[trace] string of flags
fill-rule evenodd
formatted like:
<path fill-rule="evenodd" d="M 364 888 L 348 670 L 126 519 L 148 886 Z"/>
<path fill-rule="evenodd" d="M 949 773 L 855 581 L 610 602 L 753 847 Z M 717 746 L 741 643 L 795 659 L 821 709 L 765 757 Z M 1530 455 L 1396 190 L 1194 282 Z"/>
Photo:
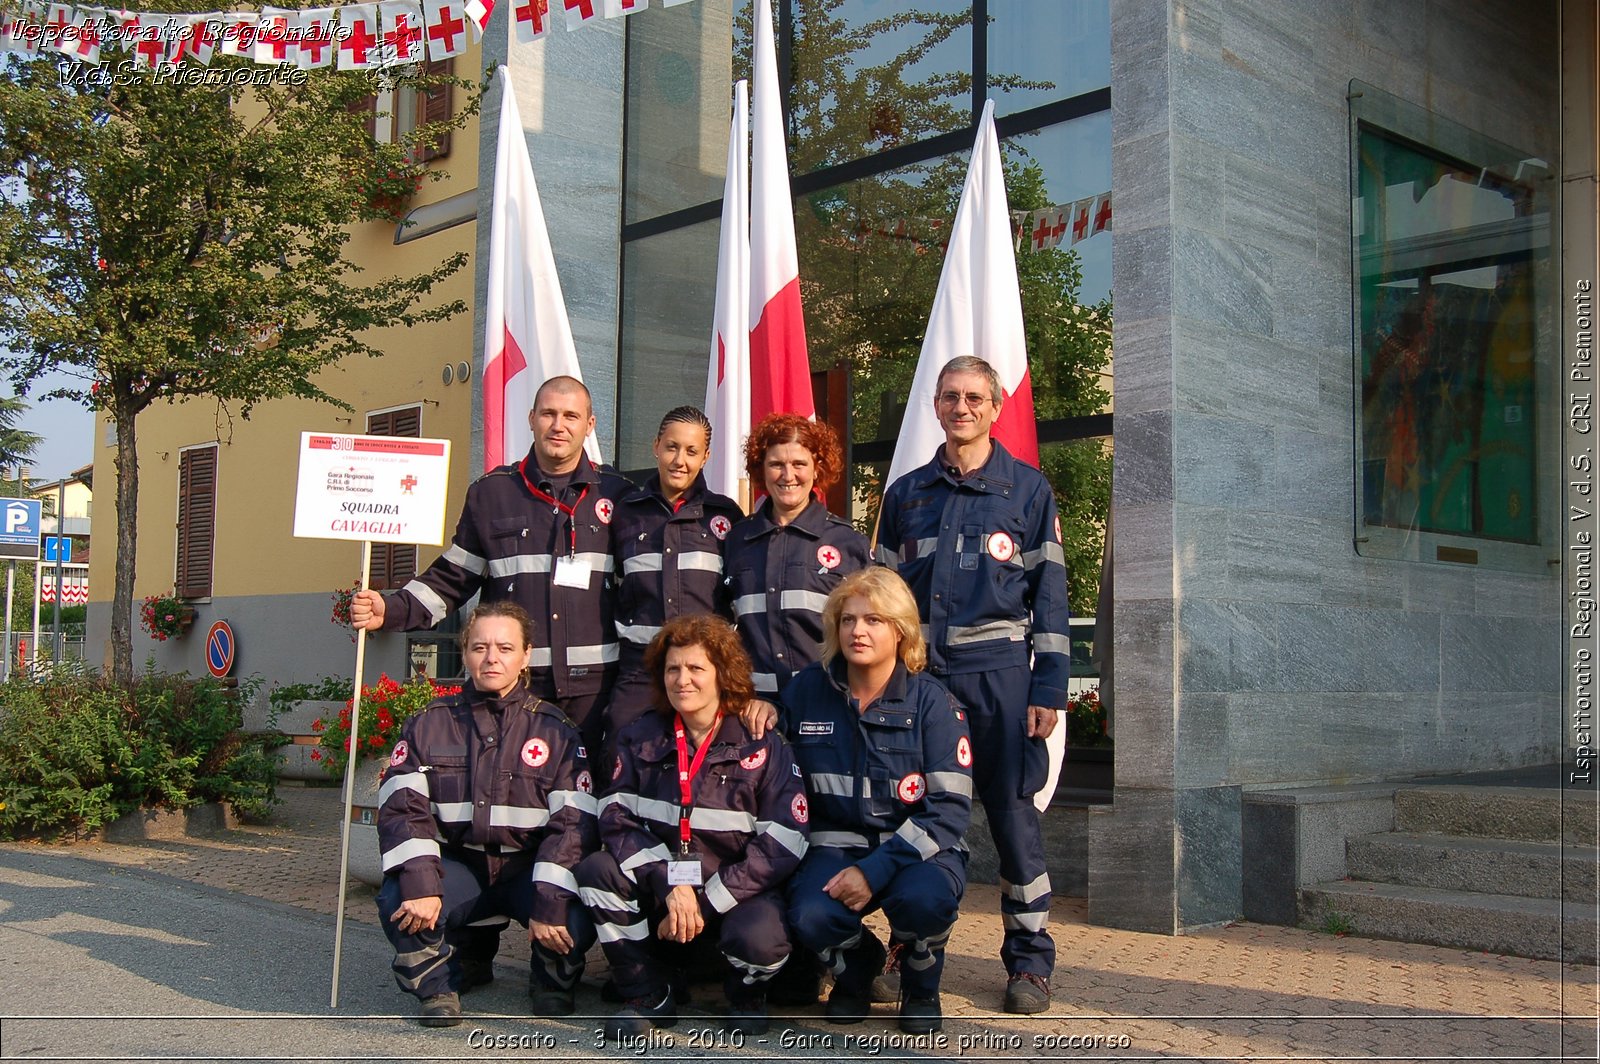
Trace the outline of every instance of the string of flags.
<path fill-rule="evenodd" d="M 1063 246 L 1071 246 L 1100 233 L 1112 231 L 1112 194 L 1108 192 L 1083 198 L 1066 205 L 1058 205 L 1031 211 L 1011 211 L 1015 248 L 1020 251 L 1024 245 L 1036 252 Z"/>
<path fill-rule="evenodd" d="M 56 53 L 88 66 L 100 66 L 112 52 L 130 53 L 135 69 L 157 70 L 189 60 L 208 67 L 218 54 L 272 66 L 363 70 L 445 59 L 460 54 L 480 39 L 497 0 L 395 0 L 301 9 L 264 6 L 260 10 L 184 14 L 150 13 L 42 0 L 0 1 L 0 49 L 32 58 Z M 518 40 L 529 41 L 545 36 L 557 22 L 574 31 L 596 20 L 623 17 L 648 8 L 651 0 L 510 0 Z M 667 9 L 691 0 L 655 0 Z"/>

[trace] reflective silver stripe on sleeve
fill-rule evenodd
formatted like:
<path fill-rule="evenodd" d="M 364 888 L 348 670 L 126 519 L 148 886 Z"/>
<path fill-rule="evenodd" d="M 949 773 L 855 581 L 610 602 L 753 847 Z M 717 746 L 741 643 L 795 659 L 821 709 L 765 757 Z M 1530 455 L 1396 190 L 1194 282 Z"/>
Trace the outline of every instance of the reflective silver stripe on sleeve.
<path fill-rule="evenodd" d="M 736 905 L 737 901 L 721 880 L 720 873 L 715 873 L 705 884 L 703 889 L 706 898 L 717 912 L 724 913 L 729 911 Z"/>
<path fill-rule="evenodd" d="M 436 624 L 449 613 L 449 606 L 435 590 L 419 580 L 413 579 L 405 584 L 402 590 L 411 594 L 428 611 L 431 623 Z"/>
<path fill-rule="evenodd" d="M 1030 572 L 1042 564 L 1049 563 L 1065 566 L 1064 550 L 1061 544 L 1047 539 L 1038 550 L 1025 552 L 1020 555 L 1021 561 L 1025 569 Z"/>
<path fill-rule="evenodd" d="M 1034 632 L 1032 640 L 1032 649 L 1037 653 L 1052 653 L 1070 656 L 1071 648 L 1070 636 L 1043 632 Z"/>
<path fill-rule="evenodd" d="M 766 612 L 766 595 L 758 593 L 736 597 L 733 602 L 733 610 L 736 616 L 741 617 Z"/>
<path fill-rule="evenodd" d="M 752 672 L 752 680 L 756 691 L 762 693 L 777 693 L 778 687 L 776 673 Z"/>
<path fill-rule="evenodd" d="M 464 570 L 480 576 L 487 570 L 486 560 L 465 550 L 458 545 L 452 543 L 442 554 L 443 559 Z"/>
<path fill-rule="evenodd" d="M 999 881 L 1000 889 L 1012 899 L 1024 903 L 1030 903 L 1050 893 L 1051 889 L 1048 873 L 1042 873 L 1034 880 L 1029 883 L 1021 885 L 1013 884 L 1003 878 Z"/>
<path fill-rule="evenodd" d="M 503 558 L 488 560 L 488 574 L 494 578 L 512 575 L 550 573 L 553 569 L 555 556 L 551 554 L 521 554 Z M 609 573 L 613 566 L 613 558 L 609 553 L 591 552 L 579 552 L 574 556 L 579 560 L 588 562 L 592 573 Z"/>
<path fill-rule="evenodd" d="M 929 772 L 926 776 L 926 780 L 929 790 L 962 795 L 971 798 L 972 790 L 972 779 L 970 775 L 960 772 Z"/>
<path fill-rule="evenodd" d="M 646 572 L 659 572 L 662 568 L 662 555 L 658 553 L 646 553 L 625 559 L 623 563 L 623 571 L 624 575 Z"/>
<path fill-rule="evenodd" d="M 874 549 L 874 559 L 877 563 L 893 570 L 898 570 L 900 562 L 899 555 L 880 544 Z"/>
<path fill-rule="evenodd" d="M 824 847 L 845 848 L 870 847 L 872 844 L 866 836 L 858 833 L 838 831 L 822 831 L 812 833 L 810 837 L 810 845 L 814 847 Z"/>
<path fill-rule="evenodd" d="M 756 830 L 756 819 L 752 814 L 735 810 L 726 810 L 698 807 L 692 810 L 690 818 L 691 829 L 710 831 L 726 831 L 752 833 Z M 678 822 L 675 809 L 670 823 Z"/>
<path fill-rule="evenodd" d="M 902 544 L 897 558 L 902 564 L 907 563 L 916 559 L 930 556 L 937 551 L 938 538 L 936 537 L 908 541 Z M 960 549 L 960 536 L 958 536 L 958 549 Z"/>
<path fill-rule="evenodd" d="M 472 806 L 471 802 L 447 803 L 435 803 L 430 803 L 430 811 L 438 821 L 452 823 L 470 822 L 472 818 Z"/>
<path fill-rule="evenodd" d="M 390 871 L 417 857 L 440 857 L 440 847 L 435 839 L 411 839 L 383 853 L 382 867 L 384 872 Z"/>
<path fill-rule="evenodd" d="M 383 806 L 396 793 L 401 790 L 409 790 L 414 791 L 426 797 L 430 795 L 429 787 L 425 773 L 412 772 L 388 777 L 379 789 L 378 804 Z"/>
<path fill-rule="evenodd" d="M 551 862 L 536 862 L 533 868 L 532 877 L 533 881 L 547 883 L 565 889 L 574 894 L 579 893 L 579 887 L 573 872 L 564 866 Z"/>
<path fill-rule="evenodd" d="M 664 845 L 658 844 L 645 849 L 640 850 L 620 864 L 620 870 L 632 881 L 637 882 L 633 869 L 658 861 L 670 861 L 670 855 Z"/>
<path fill-rule="evenodd" d="M 803 857 L 809 846 L 806 836 L 797 830 L 772 821 L 756 821 L 756 834 L 765 834 L 771 836 L 797 857 Z"/>
<path fill-rule="evenodd" d="M 1033 932 L 1038 932 L 1044 929 L 1048 921 L 1049 912 L 1026 912 L 1022 913 L 1002 913 L 1003 930 L 1019 930 L 1023 929 Z"/>
<path fill-rule="evenodd" d="M 848 797 L 853 796 L 854 792 L 853 785 L 855 777 L 843 774 L 827 773 L 813 773 L 805 779 L 807 789 L 812 793 Z"/>
<path fill-rule="evenodd" d="M 637 645 L 647 645 L 661 629 L 661 626 L 647 625 L 628 625 L 618 624 L 616 628 L 620 640 Z"/>
<path fill-rule="evenodd" d="M 912 845 L 924 860 L 930 859 L 940 853 L 940 847 L 923 828 L 914 821 L 908 819 L 893 833 Z"/>
<path fill-rule="evenodd" d="M 620 804 L 637 816 L 663 824 L 674 825 L 678 824 L 678 807 L 675 803 L 645 797 L 632 793 L 618 792 L 607 796 L 606 804 Z"/>
<path fill-rule="evenodd" d="M 545 826 L 550 820 L 550 810 L 498 805 L 491 805 L 489 813 L 489 826 L 494 827 L 504 827 L 530 829 Z"/>
<path fill-rule="evenodd" d="M 1018 620 L 1001 620 L 973 626 L 949 626 L 947 630 L 946 645 L 952 646 L 1003 639 L 1015 642 L 1019 642 L 1025 639 L 1028 633 L 1028 626 L 1026 622 Z"/>
<path fill-rule="evenodd" d="M 575 790 L 561 790 L 550 792 L 547 798 L 547 805 L 549 813 L 552 817 L 565 808 L 570 806 L 592 815 L 598 815 L 598 800 L 593 794 Z"/>
<path fill-rule="evenodd" d="M 805 590 L 785 590 L 780 593 L 780 608 L 784 610 L 804 609 L 818 614 L 822 613 L 827 600 L 827 595 L 818 592 Z"/>
<path fill-rule="evenodd" d="M 619 940 L 644 941 L 649 937 L 648 922 L 642 920 L 631 924 L 616 924 L 597 921 L 595 927 L 597 937 L 601 943 L 614 942 Z"/>
<path fill-rule="evenodd" d="M 722 556 L 712 552 L 692 551 L 685 552 L 679 556 L 678 566 L 680 570 L 693 570 L 710 572 L 720 574 L 723 570 Z"/>

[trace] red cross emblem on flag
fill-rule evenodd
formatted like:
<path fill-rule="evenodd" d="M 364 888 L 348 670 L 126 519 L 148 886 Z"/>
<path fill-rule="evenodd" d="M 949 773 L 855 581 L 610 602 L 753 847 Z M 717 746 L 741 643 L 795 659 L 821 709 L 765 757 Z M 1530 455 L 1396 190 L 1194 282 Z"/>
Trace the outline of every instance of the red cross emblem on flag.
<path fill-rule="evenodd" d="M 1039 212 L 1037 216 L 1037 223 L 1032 233 L 1033 250 L 1041 250 L 1045 247 L 1045 243 L 1052 231 L 1048 212 Z"/>
<path fill-rule="evenodd" d="M 740 766 L 747 770 L 755 770 L 764 765 L 767 759 L 767 750 L 763 748 L 740 760 Z"/>
<path fill-rule="evenodd" d="M 595 506 L 595 513 L 597 518 L 604 524 L 610 524 L 614 511 L 614 503 L 609 498 L 601 498 L 596 501 Z"/>
<path fill-rule="evenodd" d="M 793 818 L 797 823 L 804 824 L 808 822 L 809 812 L 807 800 L 805 794 L 796 794 L 792 800 L 791 805 L 791 811 Z"/>
<path fill-rule="evenodd" d="M 548 16 L 548 0 L 526 0 L 516 7 L 514 12 L 518 23 L 525 23 L 529 25 L 534 35 L 542 35 L 545 31 L 545 20 Z"/>
<path fill-rule="evenodd" d="M 455 41 L 458 36 L 465 33 L 465 21 L 454 16 L 453 9 L 448 5 L 443 5 L 439 10 L 439 21 L 427 29 L 427 34 L 430 39 L 440 42 L 443 53 L 454 54 L 456 48 Z"/>
<path fill-rule="evenodd" d="M 925 793 L 926 789 L 925 778 L 919 773 L 913 773 L 902 778 L 899 782 L 897 788 L 897 795 L 902 802 L 913 803 L 921 799 Z"/>
<path fill-rule="evenodd" d="M 1112 208 L 1109 195 L 1101 198 L 1095 215 L 1093 227 L 1093 233 L 1097 234 L 1106 230 L 1110 224 L 1112 216 Z"/>
<path fill-rule="evenodd" d="M 726 516 L 718 515 L 711 519 L 709 523 L 709 528 L 719 541 L 724 540 L 731 529 L 731 522 Z"/>
<path fill-rule="evenodd" d="M 534 738 L 525 743 L 521 752 L 521 758 L 528 766 L 537 768 L 545 764 L 550 755 L 549 747 L 542 739 Z"/>
<path fill-rule="evenodd" d="M 377 38 L 369 31 L 367 20 L 359 17 L 350 17 L 342 23 L 348 33 L 339 44 L 340 49 L 349 54 L 349 62 L 357 66 L 363 66 L 368 63 L 368 52 L 377 42 Z"/>
<path fill-rule="evenodd" d="M 842 556 L 837 547 L 825 544 L 817 549 L 817 559 L 824 570 L 831 570 L 837 567 L 842 561 Z"/>
<path fill-rule="evenodd" d="M 1088 235 L 1087 231 L 1089 220 L 1089 209 L 1086 204 L 1077 215 L 1072 225 L 1072 233 L 1074 242 L 1084 239 Z"/>
<path fill-rule="evenodd" d="M 409 474 L 400 481 L 404 494 L 409 495 L 413 493 L 413 489 L 417 486 L 418 482 L 415 476 Z"/>
<path fill-rule="evenodd" d="M 993 533 L 988 537 L 986 546 L 989 554 L 997 561 L 1006 562 L 1012 559 L 1017 551 L 1016 543 L 1006 532 L 998 531 Z"/>

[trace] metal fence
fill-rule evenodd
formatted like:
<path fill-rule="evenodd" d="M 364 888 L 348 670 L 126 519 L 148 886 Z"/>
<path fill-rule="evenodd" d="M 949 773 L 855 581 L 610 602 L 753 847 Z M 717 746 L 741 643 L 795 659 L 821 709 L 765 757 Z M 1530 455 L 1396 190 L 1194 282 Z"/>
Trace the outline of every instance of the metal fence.
<path fill-rule="evenodd" d="M 44 672 L 58 661 L 83 665 L 85 645 L 84 625 L 63 625 L 62 639 L 59 654 L 53 631 L 48 627 L 41 628 L 38 644 L 34 643 L 32 630 L 13 631 L 0 664 L 0 679 L 8 679 L 14 675 Z"/>

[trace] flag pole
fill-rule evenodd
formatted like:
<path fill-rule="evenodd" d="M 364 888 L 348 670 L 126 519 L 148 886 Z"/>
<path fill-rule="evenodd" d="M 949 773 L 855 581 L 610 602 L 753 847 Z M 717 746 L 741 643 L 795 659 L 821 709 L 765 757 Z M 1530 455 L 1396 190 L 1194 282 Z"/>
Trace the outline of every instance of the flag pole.
<path fill-rule="evenodd" d="M 348 859 L 356 766 L 361 751 L 358 743 L 362 687 L 367 636 L 367 629 L 363 627 L 356 632 L 356 656 L 351 715 L 349 729 L 349 747 L 346 765 L 342 808 L 342 833 L 339 886 L 336 901 L 336 922 L 331 985 L 330 1008 L 338 1008 L 338 1002 L 346 896 L 349 866 Z M 369 539 L 362 542 L 362 555 L 360 588 L 366 589 L 370 578 L 372 544 Z"/>

